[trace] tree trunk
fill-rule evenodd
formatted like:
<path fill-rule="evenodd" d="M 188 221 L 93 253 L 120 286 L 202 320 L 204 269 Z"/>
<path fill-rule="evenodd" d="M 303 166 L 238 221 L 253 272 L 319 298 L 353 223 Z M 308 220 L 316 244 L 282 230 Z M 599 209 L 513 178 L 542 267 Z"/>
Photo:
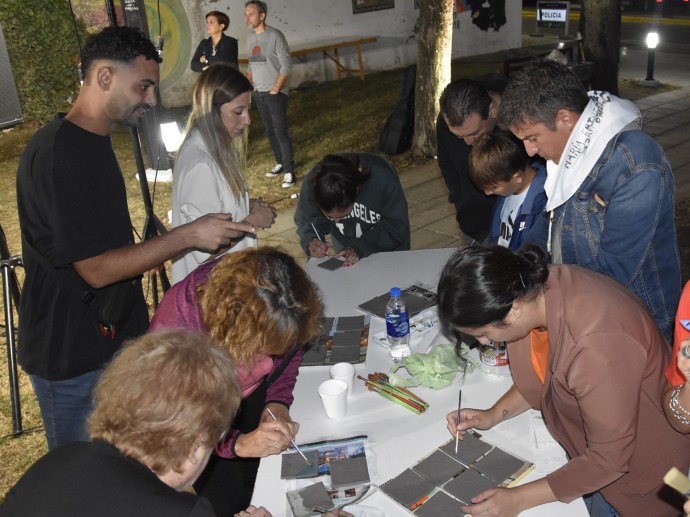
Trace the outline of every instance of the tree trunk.
<path fill-rule="evenodd" d="M 436 122 L 439 111 L 438 100 L 443 89 L 450 81 L 450 68 L 452 44 L 454 0 L 420 0 L 418 57 L 415 90 L 415 118 L 412 151 L 414 155 L 434 156 L 436 152 Z"/>
<path fill-rule="evenodd" d="M 621 0 L 584 0 L 581 14 L 583 18 L 580 26 L 583 33 L 583 40 L 586 61 L 594 62 L 595 68 L 591 85 L 592 89 L 608 91 L 613 94 L 618 94 L 618 78 L 620 59 L 621 33 Z"/>

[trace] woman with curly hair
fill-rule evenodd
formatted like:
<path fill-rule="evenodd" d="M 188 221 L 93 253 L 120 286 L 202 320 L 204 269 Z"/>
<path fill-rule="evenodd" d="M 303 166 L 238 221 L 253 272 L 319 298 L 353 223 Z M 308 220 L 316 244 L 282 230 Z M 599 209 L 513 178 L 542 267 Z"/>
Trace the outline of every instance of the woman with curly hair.
<path fill-rule="evenodd" d="M 302 346 L 320 334 L 322 306 L 317 288 L 291 256 L 274 248 L 260 247 L 229 254 L 201 265 L 167 292 L 151 322 L 151 329 L 177 327 L 205 330 L 228 352 L 236 365 L 243 398 L 240 410 L 224 440 L 218 445 L 205 471 L 194 486 L 198 494 L 209 499 L 220 517 L 231 516 L 245 508 L 250 502 L 260 458 L 280 453 L 290 446 L 290 440 L 295 438 L 299 425 L 290 418 L 289 408 L 293 400 L 292 392 L 304 351 Z"/>
<path fill-rule="evenodd" d="M 668 423 L 661 405 L 664 382 L 663 371 L 668 360 L 669 348 L 650 314 L 635 295 L 613 279 L 572 265 L 548 266 L 543 252 L 532 245 L 517 253 L 503 247 L 470 246 L 457 252 L 444 267 L 438 287 L 439 315 L 449 331 L 474 336 L 482 345 L 506 340 L 514 384 L 490 409 L 465 409 L 448 414 L 448 428 L 453 436 L 471 429 L 488 429 L 533 407 L 542 411 L 548 429 L 569 455 L 568 463 L 541 479 L 513 488 L 491 488 L 471 498 L 472 505 L 460 507 L 461 511 L 475 515 L 514 516 L 528 508 L 551 501 L 569 502 L 583 495 L 591 516 L 678 516 L 679 504 L 663 494 L 663 476 L 673 465 L 686 471 L 690 465 L 690 436 L 677 433 Z"/>
<path fill-rule="evenodd" d="M 241 72 L 229 65 L 221 63 L 208 68 L 199 77 L 194 87 L 192 101 L 192 111 L 188 120 L 185 136 L 176 159 L 173 175 L 172 208 L 172 224 L 175 228 L 208 214 L 225 214 L 232 217 L 232 221 L 245 223 L 250 228 L 270 228 L 275 221 L 276 213 L 273 207 L 261 199 L 250 199 L 241 161 L 242 136 L 250 122 L 249 110 L 251 99 L 252 85 Z M 173 259 L 172 270 L 172 283 L 180 281 L 200 264 L 209 259 L 209 252 L 202 250 L 188 250 Z M 230 241 L 227 246 L 215 251 L 221 253 L 258 246 L 254 233 L 241 233 L 238 238 Z"/>

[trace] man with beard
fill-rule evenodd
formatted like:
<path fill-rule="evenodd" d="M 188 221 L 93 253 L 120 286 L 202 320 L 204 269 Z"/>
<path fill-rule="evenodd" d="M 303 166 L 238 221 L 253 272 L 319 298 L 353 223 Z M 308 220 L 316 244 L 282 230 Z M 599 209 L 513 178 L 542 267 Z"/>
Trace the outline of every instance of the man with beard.
<path fill-rule="evenodd" d="M 449 201 L 455 205 L 457 221 L 461 231 L 464 245 L 484 241 L 488 238 L 496 196 L 486 196 L 469 178 L 469 157 L 474 141 L 484 135 L 493 131 L 496 125 L 496 116 L 501 100 L 501 95 L 507 83 L 507 78 L 495 73 L 491 73 L 476 78 L 475 80 L 461 79 L 447 85 L 440 99 L 440 113 L 437 121 L 438 163 L 449 193 Z"/>
<path fill-rule="evenodd" d="M 148 314 L 139 276 L 174 256 L 190 249 L 216 250 L 253 227 L 232 221 L 227 214 L 211 214 L 159 237 L 135 245 L 127 206 L 125 185 L 112 146 L 110 135 L 114 124 L 134 125 L 156 101 L 155 90 L 159 80 L 159 57 L 152 42 L 137 30 L 125 27 L 107 28 L 92 38 L 83 49 L 82 65 L 85 81 L 71 110 L 40 129 L 28 143 L 19 163 L 17 178 L 18 207 L 26 278 L 19 307 L 20 327 L 19 363 L 29 375 L 40 406 L 49 448 L 75 441 L 88 440 L 85 422 L 91 410 L 92 391 L 104 366 L 121 346 L 123 340 L 144 333 L 148 326 Z"/>

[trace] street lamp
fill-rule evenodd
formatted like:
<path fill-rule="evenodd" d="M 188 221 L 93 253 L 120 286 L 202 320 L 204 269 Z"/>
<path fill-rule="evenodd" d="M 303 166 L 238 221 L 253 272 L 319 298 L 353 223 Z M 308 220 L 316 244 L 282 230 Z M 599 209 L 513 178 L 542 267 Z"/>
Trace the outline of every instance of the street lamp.
<path fill-rule="evenodd" d="M 659 85 L 658 81 L 654 79 L 653 74 L 654 68 L 655 50 L 659 42 L 659 38 L 658 33 L 654 32 L 647 33 L 646 44 L 648 49 L 647 72 L 647 76 L 641 83 L 646 86 L 655 87 Z"/>

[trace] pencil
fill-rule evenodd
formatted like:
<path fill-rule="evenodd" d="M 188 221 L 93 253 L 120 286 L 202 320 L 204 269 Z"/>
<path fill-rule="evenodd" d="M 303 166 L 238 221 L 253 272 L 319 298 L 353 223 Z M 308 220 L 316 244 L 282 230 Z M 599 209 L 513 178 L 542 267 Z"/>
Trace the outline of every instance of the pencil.
<path fill-rule="evenodd" d="M 314 223 L 312 221 L 311 225 L 316 235 L 317 239 L 327 245 L 326 241 L 321 237 Z M 329 256 L 328 248 L 326 248 L 326 256 Z"/>
<path fill-rule="evenodd" d="M 462 396 L 462 390 L 459 390 L 458 404 L 457 413 L 457 422 L 459 425 L 460 421 L 460 412 Z M 458 451 L 459 436 L 459 432 L 460 431 L 456 430 L 455 452 L 456 456 Z"/>
<path fill-rule="evenodd" d="M 293 439 L 290 439 L 291 444 L 303 458 L 310 467 L 312 464 L 297 445 Z M 278 420 L 270 409 L 271 408 L 266 408 L 267 411 L 272 418 L 276 421 Z"/>
<path fill-rule="evenodd" d="M 323 242 L 323 240 L 320 235 L 316 228 L 314 223 L 311 223 L 311 225 L 315 233 L 318 240 Z"/>

